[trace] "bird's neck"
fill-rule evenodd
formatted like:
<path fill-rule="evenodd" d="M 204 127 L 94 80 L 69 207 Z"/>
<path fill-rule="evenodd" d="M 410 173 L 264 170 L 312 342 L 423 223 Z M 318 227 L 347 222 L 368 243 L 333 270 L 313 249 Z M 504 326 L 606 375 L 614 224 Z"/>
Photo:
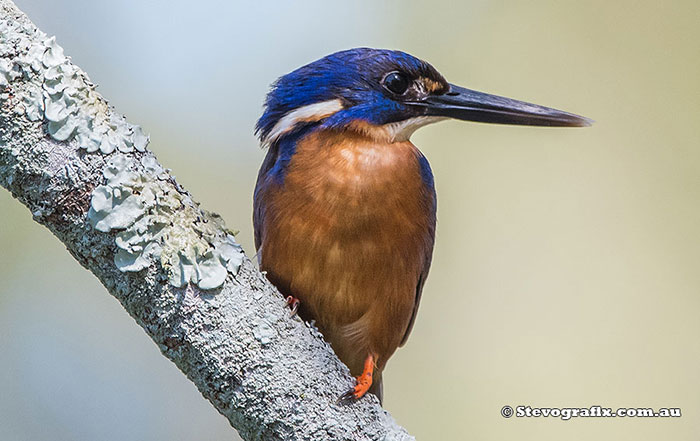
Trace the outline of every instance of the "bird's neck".
<path fill-rule="evenodd" d="M 421 116 L 400 121 L 378 125 L 371 124 L 360 120 L 349 123 L 346 127 L 348 131 L 355 133 L 383 144 L 400 143 L 407 142 L 415 131 L 424 126 L 438 121 L 443 118 L 429 116 Z"/>
<path fill-rule="evenodd" d="M 390 177 L 401 167 L 418 162 L 424 182 L 428 188 L 433 189 L 433 177 L 428 163 L 422 153 L 407 139 L 418 125 L 426 125 L 425 121 L 408 121 L 379 125 L 356 121 L 340 129 L 323 129 L 320 123 L 310 123 L 298 128 L 271 145 L 260 172 L 259 179 L 275 179 L 279 184 L 284 181 L 291 165 L 303 169 L 315 167 L 317 171 L 334 169 L 336 175 L 343 175 L 370 182 L 370 176 L 374 175 Z"/>
<path fill-rule="evenodd" d="M 418 149 L 408 140 L 398 141 L 389 138 L 378 131 L 354 130 L 339 131 L 333 130 L 317 130 L 299 140 L 289 166 L 289 173 L 301 179 L 312 179 L 318 183 L 324 182 L 323 186 L 328 190 L 333 189 L 345 193 L 389 186 L 393 188 L 404 180 L 417 180 L 416 184 L 421 184 L 422 163 L 425 159 Z"/>

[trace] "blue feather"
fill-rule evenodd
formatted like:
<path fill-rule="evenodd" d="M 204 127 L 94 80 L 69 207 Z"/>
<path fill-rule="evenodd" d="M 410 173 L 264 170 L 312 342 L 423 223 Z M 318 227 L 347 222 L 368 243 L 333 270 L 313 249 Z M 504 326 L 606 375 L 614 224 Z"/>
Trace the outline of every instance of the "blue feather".
<path fill-rule="evenodd" d="M 360 120 L 375 124 L 381 124 L 398 121 L 412 116 L 408 108 L 390 97 L 380 84 L 382 78 L 390 71 L 403 71 L 414 77 L 429 77 L 447 84 L 440 74 L 429 64 L 404 52 L 391 50 L 364 48 L 356 48 L 332 54 L 299 68 L 277 80 L 273 85 L 265 101 L 263 114 L 256 124 L 256 134 L 263 140 L 284 115 L 303 106 L 339 98 L 346 108 L 327 120 L 325 128 L 340 128 L 356 120 Z"/>
<path fill-rule="evenodd" d="M 373 125 L 380 125 L 404 120 L 415 116 L 415 111 L 397 99 L 380 84 L 387 72 L 400 71 L 413 78 L 426 77 L 447 85 L 446 81 L 430 64 L 401 51 L 365 48 L 356 48 L 335 53 L 301 67 L 277 80 L 266 97 L 263 114 L 256 124 L 256 135 L 265 140 L 278 122 L 286 115 L 302 107 L 331 100 L 340 100 L 344 108 L 318 121 L 300 123 L 271 142 L 260 176 L 264 182 L 282 184 L 289 164 L 296 150 L 296 143 L 314 130 L 341 130 L 353 122 L 361 121 Z M 421 157 L 421 168 L 423 179 L 430 188 L 434 188 L 432 173 L 426 159 Z"/>

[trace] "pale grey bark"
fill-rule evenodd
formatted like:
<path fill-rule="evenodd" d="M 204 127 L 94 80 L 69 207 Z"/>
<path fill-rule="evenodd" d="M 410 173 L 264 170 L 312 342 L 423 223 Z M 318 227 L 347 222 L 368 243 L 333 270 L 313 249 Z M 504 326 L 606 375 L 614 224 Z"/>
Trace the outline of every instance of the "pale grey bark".
<path fill-rule="evenodd" d="M 380 406 L 373 395 L 348 405 L 336 405 L 336 398 L 354 384 L 349 372 L 318 333 L 296 318 L 290 318 L 281 296 L 246 257 L 238 268 L 222 250 L 229 233 L 216 217 L 200 208 L 169 174 L 159 168 L 138 129 L 124 122 L 95 91 L 86 76 L 63 57 L 61 48 L 35 28 L 10 0 L 0 0 L 0 184 L 31 210 L 35 220 L 50 229 L 82 266 L 93 273 L 162 350 L 246 440 L 413 440 Z M 96 194 L 115 199 L 108 203 L 116 206 L 128 195 L 133 195 L 141 212 L 134 215 L 123 207 L 129 220 L 108 218 L 110 225 L 104 228 L 106 214 L 95 214 Z M 126 163 L 133 177 L 142 180 L 123 187 L 108 169 L 116 162 Z M 135 218 L 146 222 L 150 228 L 170 213 L 175 220 L 143 235 Z M 183 245 L 188 251 L 173 249 L 174 228 L 185 235 Z M 196 254 L 191 275 L 183 263 L 190 252 Z M 175 208 L 161 209 L 163 195 L 177 202 Z M 92 216 L 103 220 L 101 231 L 87 218 L 92 206 Z M 147 252 L 134 245 L 138 240 L 154 246 Z M 152 190 L 156 197 L 144 206 L 144 194 Z M 192 245 L 187 234 L 201 242 Z M 130 237 L 121 235 L 131 229 Z"/>

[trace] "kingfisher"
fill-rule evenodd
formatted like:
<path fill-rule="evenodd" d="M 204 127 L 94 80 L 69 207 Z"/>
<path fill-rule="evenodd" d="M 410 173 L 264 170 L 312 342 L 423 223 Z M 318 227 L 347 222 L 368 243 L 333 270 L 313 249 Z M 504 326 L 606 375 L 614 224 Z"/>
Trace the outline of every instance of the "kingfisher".
<path fill-rule="evenodd" d="M 589 119 L 563 111 L 467 89 L 450 83 L 430 64 L 401 51 L 366 48 L 357 48 L 333 53 L 281 77 L 273 83 L 264 103 L 264 111 L 256 125 L 256 133 L 267 152 L 259 172 L 254 193 L 254 232 L 260 267 L 303 320 L 313 321 L 338 356 L 356 377 L 356 385 L 338 397 L 342 401 L 352 401 L 372 392 L 382 401 L 382 372 L 394 351 L 405 343 L 412 329 L 431 262 L 436 231 L 436 195 L 433 174 L 425 156 L 409 141 L 413 132 L 422 126 L 450 118 L 475 122 L 538 126 L 580 127 L 590 125 Z"/>

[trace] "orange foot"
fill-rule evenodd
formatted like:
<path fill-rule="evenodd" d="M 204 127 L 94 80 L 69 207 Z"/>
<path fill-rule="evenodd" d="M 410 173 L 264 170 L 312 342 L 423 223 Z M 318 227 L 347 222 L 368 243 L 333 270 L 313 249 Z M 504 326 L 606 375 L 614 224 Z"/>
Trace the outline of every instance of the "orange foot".
<path fill-rule="evenodd" d="M 286 299 L 287 306 L 290 307 L 291 311 L 290 316 L 294 316 L 296 314 L 300 300 L 292 296 L 287 296 Z"/>
<path fill-rule="evenodd" d="M 375 364 L 375 356 L 370 355 L 365 359 L 363 373 L 356 378 L 357 385 L 339 397 L 338 402 L 346 402 L 359 399 L 364 396 L 372 385 L 373 377 L 373 372 Z"/>

